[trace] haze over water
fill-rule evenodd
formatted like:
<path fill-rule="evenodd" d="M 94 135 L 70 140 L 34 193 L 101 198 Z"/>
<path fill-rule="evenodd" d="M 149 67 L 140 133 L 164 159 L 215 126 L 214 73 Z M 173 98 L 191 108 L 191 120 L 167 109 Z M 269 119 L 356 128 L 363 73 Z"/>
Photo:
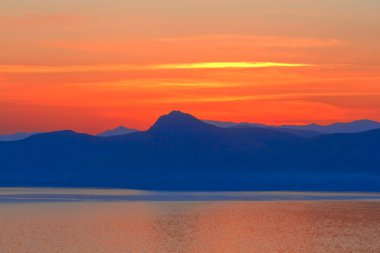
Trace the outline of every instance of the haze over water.
<path fill-rule="evenodd" d="M 380 196 L 375 194 L 279 193 L 166 193 L 114 190 L 63 189 L 0 189 L 0 244 L 1 252 L 19 253 L 66 252 L 94 253 L 103 252 L 123 253 L 128 252 L 278 252 L 286 253 L 309 252 L 380 252 Z"/>

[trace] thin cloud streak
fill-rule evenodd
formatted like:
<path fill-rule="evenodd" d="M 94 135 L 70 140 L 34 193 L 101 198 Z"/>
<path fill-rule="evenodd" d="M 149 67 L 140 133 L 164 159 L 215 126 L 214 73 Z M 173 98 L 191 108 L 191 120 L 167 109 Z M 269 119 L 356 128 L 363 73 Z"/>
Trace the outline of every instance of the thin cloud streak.
<path fill-rule="evenodd" d="M 233 102 L 244 101 L 275 100 L 304 100 L 306 101 L 311 98 L 316 97 L 329 97 L 342 96 L 340 97 L 349 96 L 367 96 L 380 95 L 380 93 L 360 93 L 338 92 L 332 92 L 330 93 L 295 93 L 273 94 L 258 95 L 236 96 L 229 96 L 207 97 L 183 97 L 179 99 L 175 98 L 153 99 L 146 101 L 138 101 L 141 102 L 166 103 L 170 102 L 179 103 L 187 103 L 191 102 L 195 103 L 212 102 Z"/>
<path fill-rule="evenodd" d="M 253 35 L 231 34 L 216 34 L 212 35 L 189 37 L 183 37 L 161 38 L 156 40 L 160 42 L 177 43 L 197 43 L 202 44 L 206 43 L 210 44 L 211 43 L 217 45 L 225 45 L 230 44 L 238 46 L 250 46 L 266 48 L 310 48 L 329 47 L 333 47 L 338 46 L 344 44 L 344 42 L 335 38 L 320 38 L 298 37 L 273 36 Z"/>
<path fill-rule="evenodd" d="M 132 88 L 137 89 L 142 88 L 153 89 L 158 88 L 156 89 L 167 88 L 216 88 L 233 87 L 237 87 L 242 85 L 238 83 L 216 82 L 199 81 L 179 80 L 155 80 L 147 79 L 142 82 L 140 81 L 134 82 L 129 80 L 125 80 L 110 82 L 99 82 L 91 83 L 92 82 L 85 83 L 73 83 L 69 86 L 78 87 L 86 87 L 90 86 L 93 88 L 97 87 L 98 88 Z"/>
<path fill-rule="evenodd" d="M 203 63 L 197 63 L 173 64 L 157 65 L 157 69 L 216 69 L 239 68 L 259 68 L 280 67 L 303 67 L 314 66 L 310 64 L 292 63 L 269 62 L 205 62 Z"/>
<path fill-rule="evenodd" d="M 225 69 L 234 68 L 238 69 L 251 68 L 264 68 L 287 67 L 304 67 L 315 66 L 310 64 L 296 63 L 268 62 L 201 62 L 199 63 L 189 63 L 169 64 L 147 65 L 132 65 L 122 64 L 100 65 L 87 65 L 65 66 L 49 66 L 27 65 L 0 65 L 0 73 L 63 73 L 86 72 L 104 72 L 121 71 L 144 70 L 158 70 L 185 69 Z"/>

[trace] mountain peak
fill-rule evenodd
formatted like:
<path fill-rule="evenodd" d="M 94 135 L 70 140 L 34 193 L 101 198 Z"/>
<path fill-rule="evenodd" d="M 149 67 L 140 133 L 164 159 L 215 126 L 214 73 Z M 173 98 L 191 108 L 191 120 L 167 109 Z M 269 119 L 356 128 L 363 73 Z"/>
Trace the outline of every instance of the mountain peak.
<path fill-rule="evenodd" d="M 173 110 L 169 114 L 161 116 L 149 130 L 150 131 L 158 132 L 167 131 L 196 131 L 214 128 L 214 126 L 207 124 L 193 116 L 187 113 L 182 112 L 177 110 Z"/>
<path fill-rule="evenodd" d="M 103 137 L 107 137 L 123 135 L 139 131 L 136 129 L 128 128 L 123 126 L 119 126 L 117 127 L 98 134 L 97 136 Z"/>
<path fill-rule="evenodd" d="M 174 110 L 172 111 L 168 114 L 166 115 L 172 115 L 173 116 L 178 115 L 176 116 L 185 115 L 190 115 L 190 116 L 192 115 L 183 112 L 179 110 Z"/>

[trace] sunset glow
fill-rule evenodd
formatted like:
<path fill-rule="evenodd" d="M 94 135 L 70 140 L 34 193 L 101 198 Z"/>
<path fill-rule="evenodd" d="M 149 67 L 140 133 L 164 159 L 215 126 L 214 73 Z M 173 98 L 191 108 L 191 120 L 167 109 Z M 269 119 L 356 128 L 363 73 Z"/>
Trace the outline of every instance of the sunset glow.
<path fill-rule="evenodd" d="M 58 73 L 81 72 L 97 72 L 120 71 L 142 70 L 157 69 L 169 70 L 172 69 L 215 69 L 238 68 L 259 68 L 282 67 L 301 67 L 312 66 L 308 64 L 285 63 L 267 62 L 206 62 L 204 63 L 173 64 L 151 65 L 124 65 L 120 64 L 114 65 L 95 65 L 73 66 L 44 66 L 22 65 L 0 65 L 0 72 L 7 73 Z"/>
<path fill-rule="evenodd" d="M 41 131 L 65 129 L 94 133 L 120 125 L 146 130 L 158 116 L 174 109 L 189 112 L 202 119 L 280 124 L 327 123 L 367 118 L 380 121 L 380 50 L 378 43 L 380 38 L 378 13 L 380 2 L 367 0 L 360 1 L 314 0 L 297 1 L 289 0 L 253 1 L 248 0 L 194 1 L 179 0 L 158 2 L 147 0 L 133 2 L 116 0 L 106 1 L 52 1 L 43 5 L 38 0 L 18 1 L 4 0 L 0 12 L 0 58 L 0 133 L 11 133 L 21 131 Z"/>
<path fill-rule="evenodd" d="M 163 69 L 216 69 L 237 68 L 258 68 L 281 67 L 299 67 L 312 66 L 308 64 L 283 63 L 269 62 L 208 62 L 204 63 L 199 63 L 181 64 L 177 64 L 159 65 L 154 68 Z"/>

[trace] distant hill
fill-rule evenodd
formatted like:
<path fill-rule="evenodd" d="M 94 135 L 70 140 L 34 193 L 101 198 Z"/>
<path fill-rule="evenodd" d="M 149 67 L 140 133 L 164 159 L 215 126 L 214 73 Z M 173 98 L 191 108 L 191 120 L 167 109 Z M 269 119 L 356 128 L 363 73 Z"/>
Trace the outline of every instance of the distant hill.
<path fill-rule="evenodd" d="M 258 123 L 240 122 L 239 123 L 231 122 L 220 121 L 212 120 L 203 120 L 205 123 L 210 124 L 215 126 L 224 128 L 240 126 L 260 127 L 268 127 L 268 125 Z"/>
<path fill-rule="evenodd" d="M 119 127 L 97 134 L 97 136 L 105 137 L 114 136 L 122 135 L 131 133 L 139 131 L 140 130 L 135 129 L 127 128 L 123 126 L 119 126 Z"/>
<path fill-rule="evenodd" d="M 226 122 L 209 120 L 205 120 L 204 122 L 212 125 L 224 128 L 245 128 L 249 127 L 262 128 L 270 129 L 274 130 L 293 134 L 298 136 L 305 137 L 313 137 L 322 134 L 322 133 L 312 130 L 297 128 L 272 126 L 263 124 L 242 122 L 240 123 Z"/>
<path fill-rule="evenodd" d="M 213 125 L 226 128 L 227 127 L 261 127 L 274 129 L 283 131 L 287 131 L 294 134 L 304 136 L 315 136 L 321 134 L 344 133 L 357 133 L 376 129 L 380 129 L 380 123 L 375 121 L 369 120 L 359 120 L 350 122 L 342 123 L 336 123 L 328 125 L 309 124 L 305 125 L 284 125 L 276 126 L 254 123 L 240 122 L 242 123 L 226 122 L 209 120 L 205 120 L 205 122 Z M 300 130 L 300 132 L 294 131 L 296 130 Z"/>
<path fill-rule="evenodd" d="M 376 129 L 380 129 L 380 123 L 375 121 L 369 120 L 356 120 L 358 121 L 354 121 L 345 123 L 336 123 L 328 125 L 308 124 L 309 125 L 300 126 L 284 125 L 280 128 L 296 129 L 309 130 L 318 132 L 323 133 L 357 133 Z"/>
<path fill-rule="evenodd" d="M 135 129 L 127 128 L 123 126 L 119 126 L 119 127 L 97 134 L 97 136 L 104 137 L 116 136 L 121 135 L 127 134 L 139 131 L 140 130 Z M 20 133 L 0 135 L 0 141 L 15 141 L 22 140 L 34 135 L 42 133 L 40 132 L 31 132 L 27 133 L 21 132 Z"/>
<path fill-rule="evenodd" d="M 0 143 L 0 159 L 1 163 L 0 186 L 72 186 L 117 187 L 162 190 L 315 190 L 380 191 L 380 130 L 374 130 L 352 134 L 323 134 L 313 137 L 304 137 L 290 133 L 261 127 L 235 127 L 223 128 L 208 124 L 188 114 L 176 111 L 159 118 L 149 130 L 111 137 L 100 137 L 76 133 L 72 131 L 62 131 L 35 135 L 21 141 Z"/>
<path fill-rule="evenodd" d="M 38 132 L 32 132 L 28 133 L 20 132 L 21 133 L 9 134 L 0 135 L 0 141 L 15 141 L 24 139 L 29 137 L 35 134 L 38 134 Z"/>

